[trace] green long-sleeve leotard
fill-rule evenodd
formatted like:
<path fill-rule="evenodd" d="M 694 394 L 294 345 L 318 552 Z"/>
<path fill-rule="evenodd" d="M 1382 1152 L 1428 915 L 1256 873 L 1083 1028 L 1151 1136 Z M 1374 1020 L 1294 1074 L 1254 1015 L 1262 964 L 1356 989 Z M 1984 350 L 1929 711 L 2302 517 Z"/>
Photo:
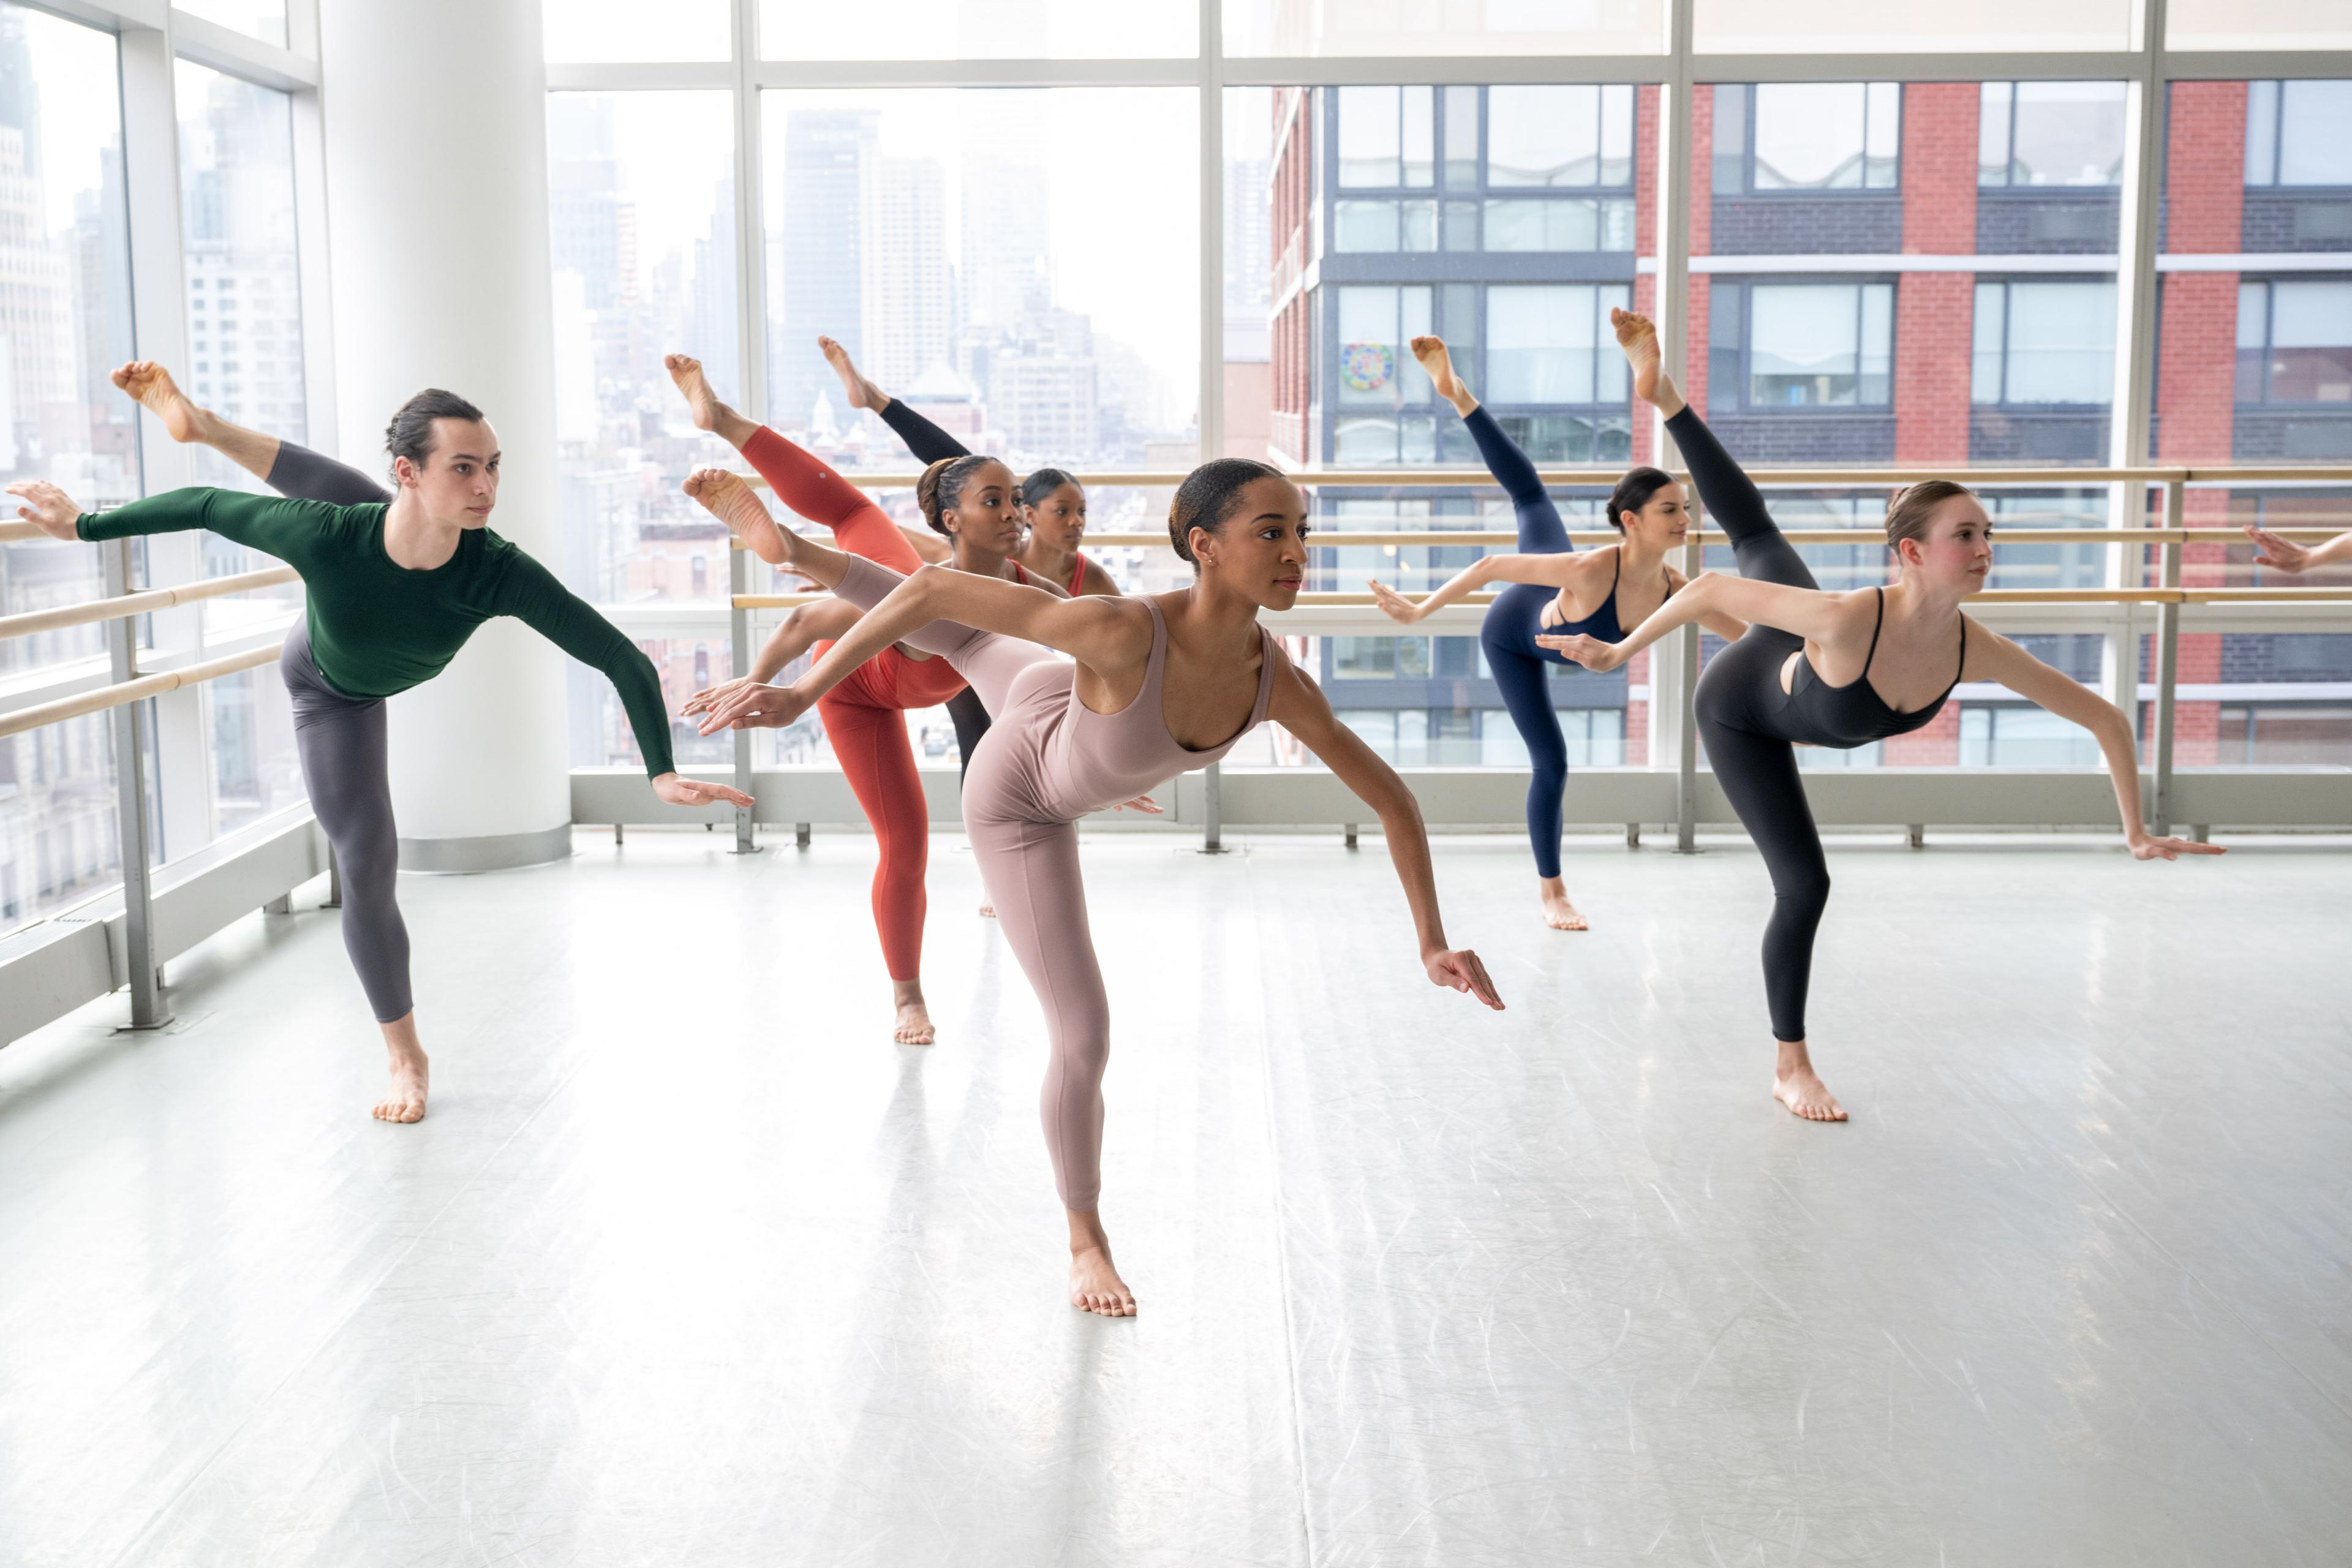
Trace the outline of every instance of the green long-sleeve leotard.
<path fill-rule="evenodd" d="M 465 530 L 455 555 L 440 567 L 413 571 L 394 563 L 383 549 L 385 504 L 344 505 L 190 487 L 79 519 L 79 537 L 93 541 L 205 528 L 288 563 L 307 584 L 310 644 L 320 673 L 334 689 L 359 700 L 390 697 L 438 675 L 480 624 L 500 615 L 519 618 L 577 660 L 604 673 L 621 698 L 651 777 L 675 771 L 667 711 L 656 669 L 644 652 L 527 552 L 488 529 Z"/>

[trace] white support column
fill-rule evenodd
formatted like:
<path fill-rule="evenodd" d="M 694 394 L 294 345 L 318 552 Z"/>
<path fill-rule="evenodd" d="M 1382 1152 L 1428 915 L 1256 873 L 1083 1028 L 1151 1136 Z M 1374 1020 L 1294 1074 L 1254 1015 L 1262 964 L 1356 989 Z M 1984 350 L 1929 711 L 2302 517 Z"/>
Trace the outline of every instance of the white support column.
<path fill-rule="evenodd" d="M 340 420 L 345 456 L 375 451 L 388 416 L 417 390 L 438 385 L 475 401 L 497 427 L 505 461 L 496 531 L 545 562 L 560 555 L 546 156 L 546 79 L 539 0 L 323 0 L 320 18 L 325 159 L 334 174 L 328 233 L 333 274 Z M 474 871 L 543 862 L 569 854 L 570 814 L 562 655 L 518 621 L 487 624 L 442 676 L 392 701 L 391 773 L 404 868 Z"/>
<path fill-rule="evenodd" d="M 1223 317 L 1224 269 L 1223 175 L 1223 82 L 1222 5 L 1213 0 L 1200 4 L 1199 204 L 1201 272 L 1200 283 L 1199 459 L 1204 462 L 1224 453 Z"/>
<path fill-rule="evenodd" d="M 2133 23 L 2137 71 L 2126 83 L 2126 140 L 2120 184 L 2119 265 L 2116 278 L 2116 366 L 2108 463 L 2114 467 L 2145 466 L 2153 461 L 2158 273 L 2156 268 L 2167 116 L 2164 36 L 2167 0 L 2137 0 Z M 2137 733 L 2142 637 L 2155 621 L 2141 605 L 2121 607 L 2122 627 L 2106 637 L 2103 650 L 2101 684 L 2105 696 L 2131 719 Z M 2149 499 L 2146 484 L 2110 485 L 2110 526 L 2132 527 L 2144 521 Z M 2145 580 L 2144 551 L 2118 547 L 2108 551 L 2108 586 L 2139 586 Z"/>
<path fill-rule="evenodd" d="M 292 93 L 292 142 L 307 436 L 305 444 L 340 457 L 330 240 L 331 187 L 326 166 L 321 86 Z M 290 0 L 287 16 L 290 51 L 315 59 L 319 51 L 317 0 Z M 362 450 L 358 466 L 375 471 L 372 452 Z"/>
<path fill-rule="evenodd" d="M 1659 256 L 1656 316 L 1664 367 L 1680 382 L 1688 380 L 1690 204 L 1694 179 L 1692 153 L 1693 80 L 1690 54 L 1695 0 L 1669 0 L 1667 19 L 1670 75 L 1660 89 L 1656 228 Z M 1698 661 L 1698 629 L 1695 624 L 1653 646 L 1650 671 L 1650 769 L 1676 773 L 1676 852 L 1695 853 L 1697 741 L 1690 712 Z M 1661 420 L 1653 420 L 1661 467 L 1675 468 L 1681 462 Z M 1701 552 L 1695 544 L 1685 552 L 1685 571 L 1696 575 Z"/>

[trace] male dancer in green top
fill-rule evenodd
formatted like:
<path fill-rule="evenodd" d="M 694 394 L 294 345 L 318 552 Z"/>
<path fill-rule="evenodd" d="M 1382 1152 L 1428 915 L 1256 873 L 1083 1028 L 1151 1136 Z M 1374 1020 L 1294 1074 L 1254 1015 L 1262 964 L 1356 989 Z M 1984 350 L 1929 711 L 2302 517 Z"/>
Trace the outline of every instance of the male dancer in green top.
<path fill-rule="evenodd" d="M 680 778 L 673 767 L 667 718 L 656 674 L 646 654 L 529 555 L 486 527 L 498 496 L 499 454 L 495 432 L 475 406 L 436 389 L 410 399 L 386 431 L 397 490 L 388 498 L 363 500 L 365 478 L 290 443 L 275 443 L 265 472 L 275 485 L 337 497 L 337 500 L 276 498 L 205 488 L 177 489 L 100 514 L 84 514 L 59 487 L 39 480 L 6 487 L 24 501 L 17 513 L 58 539 L 91 541 L 202 528 L 284 560 L 301 574 L 309 595 L 305 616 L 290 631 L 279 664 L 293 704 L 299 752 L 313 809 L 333 845 L 343 883 L 345 943 L 387 1041 L 392 1087 L 373 1111 L 382 1121 L 414 1122 L 425 1115 L 428 1065 L 417 1036 L 409 981 L 409 942 L 394 896 L 398 841 L 391 806 L 384 699 L 435 677 L 485 619 L 513 615 L 610 679 L 620 692 L 657 796 L 673 805 L 752 804 L 734 789 Z M 140 396 L 124 374 L 150 370 L 183 412 L 197 415 L 157 368 L 131 365 L 116 380 Z"/>

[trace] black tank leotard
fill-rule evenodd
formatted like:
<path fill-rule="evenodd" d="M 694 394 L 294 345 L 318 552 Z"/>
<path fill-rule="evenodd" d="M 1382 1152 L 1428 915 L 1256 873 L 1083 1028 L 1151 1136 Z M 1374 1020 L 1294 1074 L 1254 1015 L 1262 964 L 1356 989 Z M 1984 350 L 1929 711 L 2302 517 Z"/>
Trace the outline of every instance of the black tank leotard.
<path fill-rule="evenodd" d="M 1718 783 L 1767 862 L 1776 901 L 1762 941 L 1765 984 L 1775 1038 L 1803 1041 L 1812 946 L 1831 886 L 1826 863 L 1792 749 L 1794 742 L 1848 749 L 1922 728 L 1937 717 L 1951 692 L 1915 713 L 1897 713 L 1869 685 L 1867 671 L 1846 686 L 1828 687 L 1801 658 L 1787 692 L 1780 686 L 1781 670 L 1805 639 L 1759 624 L 1708 661 L 1696 686 L 1697 729 Z M 1686 408 L 1666 421 L 1708 514 L 1729 535 L 1740 573 L 1748 578 L 1818 590 L 1817 581 L 1771 519 L 1759 493 L 1696 413 Z M 1962 619 L 1961 658 L 1965 663 L 1966 621 Z"/>

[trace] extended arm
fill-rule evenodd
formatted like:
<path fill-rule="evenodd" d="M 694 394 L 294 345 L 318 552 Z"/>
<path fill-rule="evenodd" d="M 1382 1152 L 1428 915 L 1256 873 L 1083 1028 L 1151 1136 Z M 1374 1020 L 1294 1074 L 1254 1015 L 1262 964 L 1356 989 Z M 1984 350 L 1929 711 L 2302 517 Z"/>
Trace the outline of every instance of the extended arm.
<path fill-rule="evenodd" d="M 856 605 L 837 598 L 827 598 L 793 608 L 760 650 L 746 676 L 726 681 L 690 697 L 678 710 L 682 717 L 709 710 L 731 695 L 750 686 L 765 684 L 817 642 L 839 638 L 856 624 L 863 612 Z"/>
<path fill-rule="evenodd" d="M 2314 568 L 2352 561 L 2352 530 L 2314 547 L 2300 546 L 2262 528 L 2247 525 L 2244 531 L 2259 545 L 2256 563 L 2296 574 Z"/>
<path fill-rule="evenodd" d="M 1377 813 L 1413 920 L 1423 965 L 1433 983 L 1468 993 L 1498 1011 L 1504 1005 L 1474 951 L 1447 949 L 1425 828 L 1416 800 L 1402 777 L 1351 730 L 1339 721 L 1320 690 L 1296 668 L 1286 667 L 1276 679 L 1268 716 L 1284 726 L 1332 771 L 1348 788 Z"/>
<path fill-rule="evenodd" d="M 7 492 L 22 499 L 17 515 L 60 540 L 102 541 L 141 535 L 205 529 L 300 567 L 311 558 L 312 547 L 337 518 L 341 510 L 320 502 L 198 487 L 173 490 L 100 513 L 82 513 L 64 489 L 45 480 L 31 480 L 7 486 Z"/>
<path fill-rule="evenodd" d="M 1538 645 L 1557 650 L 1589 668 L 1604 671 L 1620 668 L 1634 654 L 1685 624 L 1716 616 L 1730 622 L 1764 624 L 1817 642 L 1830 640 L 1845 628 L 1855 596 L 1705 572 L 1668 600 L 1622 642 L 1613 645 L 1589 636 L 1538 635 Z"/>
<path fill-rule="evenodd" d="M 522 620 L 575 659 L 603 672 L 619 694 L 657 794 L 672 804 L 700 805 L 722 802 L 740 806 L 751 805 L 751 798 L 730 788 L 684 780 L 677 776 L 659 679 L 649 658 L 614 626 L 567 589 L 540 563 L 518 550 L 498 588 L 497 611 Z"/>
<path fill-rule="evenodd" d="M 1438 588 L 1417 601 L 1376 580 L 1368 584 L 1380 607 L 1392 618 L 1405 624 L 1414 624 L 1443 606 L 1455 603 L 1496 582 L 1522 583 L 1560 588 L 1572 585 L 1599 555 L 1561 552 L 1487 555 L 1471 563 Z"/>
<path fill-rule="evenodd" d="M 2097 740 L 2109 772 L 2126 839 L 2135 858 L 2173 859 L 2183 854 L 2221 854 L 2223 848 L 2180 838 L 2153 837 L 2147 832 L 2141 815 L 2138 774 L 2132 722 L 2121 710 L 2060 671 L 2026 652 L 2013 641 L 1972 626 L 1968 674 L 1994 680 L 2057 716 L 2089 730 Z"/>

